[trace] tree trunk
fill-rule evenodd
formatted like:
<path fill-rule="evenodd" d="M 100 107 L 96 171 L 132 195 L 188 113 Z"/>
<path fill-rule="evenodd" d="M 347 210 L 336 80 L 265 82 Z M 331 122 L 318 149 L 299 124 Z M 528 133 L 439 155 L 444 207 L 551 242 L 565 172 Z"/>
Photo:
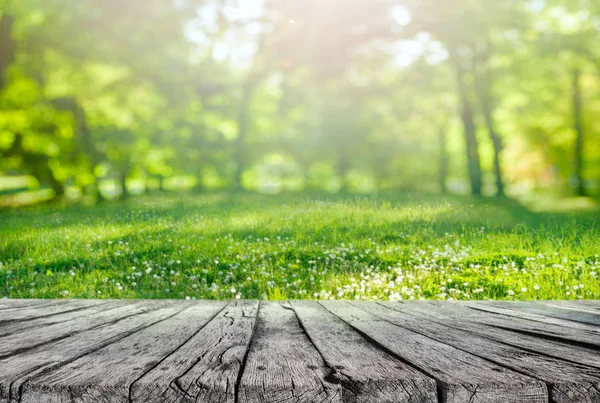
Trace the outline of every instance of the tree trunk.
<path fill-rule="evenodd" d="M 194 187 L 194 192 L 199 193 L 203 193 L 207 190 L 206 189 L 204 182 L 204 170 L 202 165 L 200 165 L 198 171 L 199 172 L 196 172 L 197 179 L 197 183 Z"/>
<path fill-rule="evenodd" d="M 158 177 L 158 190 L 159 192 L 163 192 L 165 191 L 164 186 L 164 176 L 161 174 L 159 174 Z"/>
<path fill-rule="evenodd" d="M 493 132 L 493 129 L 488 129 L 493 144 L 494 152 L 494 172 L 496 180 L 496 196 L 501 197 L 505 197 L 505 187 L 503 179 L 503 173 L 501 163 L 500 155 L 504 147 L 502 141 L 502 139 Z"/>
<path fill-rule="evenodd" d="M 574 124 L 574 128 L 576 133 L 574 159 L 574 168 L 575 190 L 577 196 L 585 196 L 586 192 L 583 175 L 583 160 L 584 138 L 584 134 L 582 118 L 582 104 L 580 84 L 580 79 L 581 73 L 579 69 L 575 69 L 573 72 L 573 102 Z"/>
<path fill-rule="evenodd" d="M 442 126 L 439 130 L 438 135 L 438 139 L 440 147 L 439 154 L 440 159 L 439 162 L 440 163 L 439 170 L 439 182 L 440 188 L 442 193 L 447 193 L 448 189 L 446 183 L 448 175 L 449 156 L 448 155 L 446 140 L 446 128 Z"/>
<path fill-rule="evenodd" d="M 18 156 L 22 158 L 24 166 L 26 167 L 30 174 L 36 178 L 41 185 L 48 184 L 55 193 L 55 198 L 61 198 L 65 193 L 65 185 L 53 175 L 55 174 L 50 167 L 50 161 L 49 156 L 32 153 L 23 149 L 23 137 L 22 133 L 16 133 L 15 138 L 10 148 L 2 152 L 0 155 L 5 157 Z"/>
<path fill-rule="evenodd" d="M 59 110 L 68 111 L 72 113 L 75 120 L 77 133 L 77 144 L 82 154 L 88 156 L 90 173 L 95 176 L 94 170 L 98 165 L 102 163 L 105 157 L 102 153 L 97 150 L 90 128 L 87 121 L 86 111 L 75 97 L 62 97 L 51 100 L 53 107 Z M 102 196 L 98 189 L 96 197 L 101 202 Z"/>
<path fill-rule="evenodd" d="M 38 180 L 41 185 L 46 184 L 50 185 L 51 189 L 53 190 L 55 199 L 61 199 L 65 194 L 65 185 L 55 177 L 53 172 L 49 165 L 49 158 L 46 156 L 37 155 L 37 154 L 24 153 L 23 156 L 24 161 L 27 166 L 31 167 L 33 176 Z"/>
<path fill-rule="evenodd" d="M 127 179 L 127 174 L 125 173 L 121 173 L 119 177 L 120 184 L 121 188 L 121 200 L 125 200 L 129 198 L 129 194 L 127 188 L 127 183 L 126 185 Z"/>
<path fill-rule="evenodd" d="M 14 23 L 14 17 L 4 13 L 0 19 L 0 90 L 2 90 L 6 84 L 5 79 L 5 74 L 7 69 L 14 60 L 15 54 L 15 42 L 12 36 L 12 32 Z"/>
<path fill-rule="evenodd" d="M 52 190 L 54 191 L 55 197 L 56 198 L 60 199 L 61 198 L 65 195 L 65 185 L 54 177 L 54 174 L 52 173 L 50 168 L 48 166 L 48 176 Z"/>
<path fill-rule="evenodd" d="M 481 176 L 481 168 L 476 131 L 473 115 L 473 109 L 468 94 L 465 81 L 465 73 L 463 68 L 457 60 L 455 66 L 457 78 L 458 95 L 461 106 L 461 118 L 464 129 L 464 136 L 467 155 L 469 178 L 470 176 L 471 192 L 473 196 L 481 196 L 482 181 Z"/>
<path fill-rule="evenodd" d="M 493 162 L 493 166 L 496 183 L 496 195 L 502 197 L 505 195 L 503 176 L 500 155 L 504 147 L 502 139 L 496 131 L 495 125 L 493 117 L 494 111 L 494 102 L 491 92 L 492 80 L 489 69 L 487 65 L 489 58 L 488 52 L 486 48 L 474 61 L 472 69 L 475 81 L 476 92 L 485 122 L 489 137 L 493 145 L 494 157 Z"/>
<path fill-rule="evenodd" d="M 342 153 L 338 162 L 337 167 L 337 173 L 339 177 L 341 182 L 341 186 L 338 192 L 344 193 L 348 193 L 349 189 L 348 173 L 350 169 L 350 163 L 347 157 L 347 153 L 345 152 L 344 147 L 341 147 Z"/>
<path fill-rule="evenodd" d="M 488 133 L 491 141 L 493 145 L 494 155 L 493 167 L 496 181 L 497 196 L 504 196 L 505 192 L 500 155 L 504 147 L 502 139 L 495 130 L 495 125 L 493 119 L 493 114 L 491 97 L 487 89 L 481 86 L 479 93 L 480 101 Z M 489 82 L 483 82 L 482 85 L 485 86 L 489 85 Z"/>
<path fill-rule="evenodd" d="M 247 161 L 246 144 L 248 125 L 248 113 L 254 93 L 255 89 L 265 74 L 264 68 L 261 64 L 262 53 L 265 49 L 264 45 L 269 31 L 264 29 L 262 34 L 258 40 L 256 52 L 254 56 L 253 65 L 247 77 L 242 89 L 242 95 L 237 120 L 238 132 L 238 136 L 235 143 L 234 154 L 236 169 L 234 178 L 236 190 L 242 190 L 243 186 L 243 174 L 246 168 Z M 270 8 L 269 1 L 265 1 L 264 11 L 267 15 Z"/>
<path fill-rule="evenodd" d="M 96 199 L 96 203 L 101 203 L 105 201 L 106 200 L 102 194 L 100 188 L 100 177 L 99 179 L 96 175 L 95 178 L 94 191 L 94 195 Z"/>
<path fill-rule="evenodd" d="M 238 128 L 238 136 L 235 143 L 234 157 L 236 164 L 236 170 L 234 178 L 236 189 L 241 190 L 242 188 L 243 174 L 246 168 L 246 143 L 248 124 L 248 113 L 253 93 L 254 87 L 251 77 L 244 86 L 238 114 L 237 124 Z"/>

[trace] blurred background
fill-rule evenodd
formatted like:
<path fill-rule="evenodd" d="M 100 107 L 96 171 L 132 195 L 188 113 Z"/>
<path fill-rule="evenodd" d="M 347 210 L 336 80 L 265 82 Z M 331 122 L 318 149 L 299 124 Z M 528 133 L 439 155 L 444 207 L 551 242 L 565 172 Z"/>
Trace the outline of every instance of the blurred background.
<path fill-rule="evenodd" d="M 592 198 L 600 194 L 600 21 L 600 3 L 594 0 L 394 0 L 0 0 L 0 206 L 15 206 L 54 200 L 95 203 L 151 192 L 244 190 L 268 193 L 311 191 L 370 193 L 386 191 L 414 191 L 516 197 L 544 193 Z"/>

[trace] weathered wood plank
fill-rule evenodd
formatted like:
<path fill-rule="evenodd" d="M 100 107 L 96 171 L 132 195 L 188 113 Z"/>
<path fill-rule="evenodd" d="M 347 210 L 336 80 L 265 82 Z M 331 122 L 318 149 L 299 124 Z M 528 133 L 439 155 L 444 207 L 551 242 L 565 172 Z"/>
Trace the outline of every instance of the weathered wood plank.
<path fill-rule="evenodd" d="M 314 301 L 290 301 L 291 305 L 296 313 L 301 324 L 331 370 L 329 381 L 339 383 L 342 387 L 342 402 L 403 403 L 434 403 L 438 402 L 436 381 L 418 371 L 371 344 L 341 320 Z"/>
<path fill-rule="evenodd" d="M 563 321 L 559 319 L 547 318 L 549 320 L 539 319 L 539 315 L 528 314 L 510 310 L 497 308 L 489 305 L 469 303 L 465 304 L 457 304 L 453 303 L 452 307 L 464 314 L 464 319 L 488 325 L 554 339 L 566 342 L 578 343 L 593 348 L 600 347 L 600 332 L 597 327 L 585 324 L 574 322 Z M 567 322 L 568 326 L 563 326 L 562 322 Z M 534 319 L 529 318 L 534 315 Z"/>
<path fill-rule="evenodd" d="M 0 299 L 0 311 L 11 309 L 21 309 L 37 305 L 47 304 L 54 300 L 33 299 L 29 300 L 7 299 Z"/>
<path fill-rule="evenodd" d="M 62 300 L 58 301 L 50 302 L 47 304 L 35 305 L 26 307 L 25 309 L 13 308 L 2 311 L 0 315 L 0 326 L 7 322 L 16 321 L 22 321 L 34 319 L 82 309 L 89 307 L 108 303 L 108 300 Z"/>
<path fill-rule="evenodd" d="M 566 309 L 567 311 L 572 310 L 581 311 L 591 313 L 596 315 L 600 315 L 600 303 L 590 304 L 585 302 L 597 302 L 595 301 L 538 301 L 538 303 L 553 307 L 558 308 Z"/>
<path fill-rule="evenodd" d="M 151 325 L 178 313 L 187 306 L 173 301 L 159 301 L 153 302 L 147 301 L 148 312 L 124 318 L 98 328 L 82 332 L 72 336 L 28 350 L 19 354 L 10 356 L 0 360 L 0 402 L 5 403 L 9 402 L 13 403 L 19 401 L 22 386 L 32 378 L 50 371 L 55 368 L 75 360 Z"/>
<path fill-rule="evenodd" d="M 552 403 L 600 402 L 600 326 L 589 323 L 599 316 L 600 304 L 595 301 L 550 301 L 526 303 L 527 309 L 515 309 L 515 304 L 495 302 L 447 303 L 442 302 L 378 303 L 292 301 L 288 303 L 267 302 L 260 307 L 256 301 L 234 301 L 221 310 L 215 306 L 211 317 L 203 307 L 214 303 L 203 301 L 97 301 L 106 305 L 81 305 L 81 301 L 51 301 L 27 300 L 0 304 L 0 403 L 62 403 L 121 402 L 125 403 L 260 402 L 423 402 L 435 402 L 437 385 L 441 402 L 547 402 L 547 384 Z M 564 318 L 574 315 L 578 321 Z M 6 313 L 11 319 L 3 322 Z"/>
<path fill-rule="evenodd" d="M 322 305 L 353 327 L 392 353 L 415 366 L 437 381 L 443 401 L 448 403 L 481 402 L 491 403 L 496 402 L 516 402 L 539 403 L 548 401 L 548 393 L 546 387 L 541 381 L 519 373 L 418 333 L 393 324 L 369 313 L 349 303 L 341 303 L 334 301 L 322 301 Z"/>
<path fill-rule="evenodd" d="M 279 402 L 302 403 L 341 402 L 341 386 L 328 382 L 330 370 L 301 327 L 294 312 L 287 303 L 271 302 L 261 302 L 256 329 L 247 359 L 236 400 L 239 403 L 272 403 Z"/>
<path fill-rule="evenodd" d="M 102 402 L 128 402 L 130 387 L 136 380 L 183 344 L 211 319 L 220 310 L 225 306 L 224 302 L 207 302 L 191 305 L 184 302 L 179 304 L 180 310 L 170 317 L 47 373 L 29 380 L 22 388 L 20 403 L 59 402 L 81 403 Z"/>
<path fill-rule="evenodd" d="M 235 403 L 235 387 L 243 361 L 251 339 L 258 309 L 258 301 L 233 301 L 226 307 L 211 321 L 187 342 L 152 369 L 146 373 L 132 384 L 130 398 L 131 403 L 143 402 L 180 403 L 188 402 Z"/>
<path fill-rule="evenodd" d="M 509 306 L 497 306 L 486 303 L 489 301 L 461 301 L 461 306 L 467 307 L 474 311 L 492 313 L 506 317 L 510 317 L 510 319 L 517 318 L 536 325 L 541 324 L 549 324 L 563 327 L 586 330 L 600 334 L 600 330 L 598 326 L 588 324 L 580 322 L 567 320 L 513 309 Z M 428 301 L 427 303 L 437 304 L 442 305 L 446 303 L 441 301 Z"/>
<path fill-rule="evenodd" d="M 117 308 L 132 303 L 132 301 L 118 300 L 112 300 L 104 304 L 97 305 L 80 310 L 64 313 L 23 321 L 8 322 L 0 325 L 0 337 L 9 335 L 29 329 L 37 329 L 51 325 L 75 320 L 81 318 L 87 317 L 93 314 Z"/>
<path fill-rule="evenodd" d="M 600 316 L 593 313 L 583 312 L 572 310 L 568 311 L 564 309 L 537 303 L 521 301 L 499 302 L 493 301 L 489 301 L 485 303 L 497 307 L 505 308 L 507 307 L 514 310 L 560 319 L 568 321 L 583 323 L 596 326 L 600 326 Z"/>
<path fill-rule="evenodd" d="M 581 306 L 585 306 L 592 307 L 598 309 L 600 309 L 600 300 L 579 300 L 575 301 L 556 301 L 554 302 L 566 303 L 570 303 L 575 304 Z"/>
<path fill-rule="evenodd" d="M 70 300 L 35 300 L 31 301 L 23 300 L 6 300 L 8 303 L 0 312 L 3 314 L 7 314 L 11 315 L 10 312 L 16 312 L 21 310 L 32 309 L 56 306 L 69 304 Z M 19 302 L 23 301 L 23 303 Z"/>
<path fill-rule="evenodd" d="M 33 301 L 24 300 L 6 300 L 9 301 L 9 305 L 4 308 L 2 312 L 7 313 L 13 311 L 23 310 L 28 308 L 32 309 L 53 307 L 62 305 L 66 305 L 76 300 L 57 300 L 49 299 L 47 300 L 31 300 Z M 19 302 L 23 301 L 23 303 Z"/>
<path fill-rule="evenodd" d="M 456 304 L 439 305 L 427 304 L 409 304 L 403 303 L 381 302 L 380 305 L 449 327 L 469 331 L 480 337 L 487 338 L 555 358 L 589 366 L 600 369 L 600 349 L 589 348 L 564 342 L 556 341 L 542 337 L 528 334 L 520 333 L 516 331 L 485 324 L 477 320 L 471 321 L 465 320 L 463 308 L 457 308 Z M 495 315 L 490 313 L 486 315 Z"/>
<path fill-rule="evenodd" d="M 402 327 L 419 333 L 462 350 L 541 380 L 547 384 L 554 403 L 570 403 L 574 401 L 590 403 L 600 401 L 600 369 L 562 360 L 533 352 L 485 337 L 478 334 L 431 321 L 431 317 L 420 314 L 417 308 L 404 307 L 400 304 L 387 304 L 383 305 L 369 304 L 360 304 L 359 307 L 383 319 Z M 587 352 L 597 355 L 596 351 Z M 578 355 L 584 357 L 583 351 Z M 516 337 L 511 339 L 518 342 Z"/>
<path fill-rule="evenodd" d="M 131 301 L 125 305 L 112 310 L 103 310 L 93 314 L 91 313 L 78 319 L 71 321 L 67 321 L 33 329 L 27 329 L 23 331 L 0 337 L 0 358 L 53 341 L 90 329 L 153 309 L 157 302 L 135 301 Z"/>

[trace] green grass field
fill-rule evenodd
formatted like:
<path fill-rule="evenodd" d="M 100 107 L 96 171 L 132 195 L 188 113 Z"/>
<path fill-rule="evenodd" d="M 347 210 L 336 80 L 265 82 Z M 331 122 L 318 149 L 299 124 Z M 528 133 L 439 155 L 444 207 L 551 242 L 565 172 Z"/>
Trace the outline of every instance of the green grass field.
<path fill-rule="evenodd" d="M 140 197 L 127 202 L 92 206 L 43 207 L 0 212 L 0 298 L 68 298 L 285 299 L 371 299 L 388 300 L 411 299 L 600 299 L 600 229 L 596 222 L 600 216 L 595 210 L 576 213 L 533 212 L 513 201 L 415 195 L 366 197 L 350 196 L 271 196 L 222 194 L 201 196 L 173 195 Z"/>

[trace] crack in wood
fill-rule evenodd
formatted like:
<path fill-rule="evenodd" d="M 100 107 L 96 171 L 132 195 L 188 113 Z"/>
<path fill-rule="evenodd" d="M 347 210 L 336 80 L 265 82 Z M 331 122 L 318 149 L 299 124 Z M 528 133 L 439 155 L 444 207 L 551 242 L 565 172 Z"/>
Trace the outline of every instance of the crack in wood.
<path fill-rule="evenodd" d="M 225 304 L 223 308 L 219 310 L 207 321 L 200 326 L 195 333 L 194 333 L 186 340 L 178 346 L 172 351 L 157 362 L 151 367 L 144 372 L 131 383 L 129 387 L 128 400 L 129 403 L 134 403 L 133 398 L 133 388 L 135 384 L 147 374 L 154 369 L 160 365 L 171 356 L 181 349 L 188 342 L 194 337 L 212 321 L 217 315 L 225 310 L 229 304 Z M 178 390 L 183 391 L 179 384 L 175 383 Z M 180 313 L 186 310 L 192 307 L 188 307 L 180 312 Z"/>
<path fill-rule="evenodd" d="M 159 322 L 159 321 L 136 327 L 128 331 L 120 333 L 111 338 L 108 338 L 91 349 L 86 350 L 81 354 L 74 355 L 52 365 L 45 364 L 41 364 L 36 367 L 31 369 L 24 374 L 19 374 L 19 378 L 10 382 L 9 387 L 9 403 L 13 403 L 17 401 L 21 403 L 23 395 L 23 391 L 32 378 L 27 376 L 35 373 L 35 377 L 43 376 L 50 373 L 55 370 L 93 353 L 105 347 L 117 342 Z M 129 318 L 143 316 L 165 307 L 166 306 L 157 304 L 146 311 L 139 312 L 136 314 L 123 317 L 116 320 L 112 323 L 107 323 L 104 327 L 109 327 Z M 56 340 L 49 346 L 59 341 L 67 341 L 68 338 Z M 39 349 L 44 346 L 38 346 L 30 350 L 32 352 Z M 14 389 L 17 384 L 17 396 L 15 396 Z"/>

